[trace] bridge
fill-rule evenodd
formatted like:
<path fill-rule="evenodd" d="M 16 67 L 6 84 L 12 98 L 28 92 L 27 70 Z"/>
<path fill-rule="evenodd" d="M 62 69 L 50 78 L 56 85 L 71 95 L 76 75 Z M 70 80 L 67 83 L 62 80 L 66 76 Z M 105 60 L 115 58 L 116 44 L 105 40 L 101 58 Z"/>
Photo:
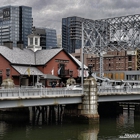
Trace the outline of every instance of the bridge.
<path fill-rule="evenodd" d="M 78 104 L 82 103 L 82 97 L 83 97 L 85 93 L 84 94 L 82 90 L 70 90 L 66 88 L 47 88 L 25 87 L 15 87 L 17 88 L 5 89 L 0 89 L 0 108 L 11 108 L 20 107 L 39 106 L 50 105 L 69 104 Z M 124 88 L 120 88 L 116 89 L 115 86 L 107 87 L 98 86 L 98 93 L 97 91 L 98 98 L 98 102 L 102 102 L 119 101 L 130 101 L 140 100 L 140 88 L 134 88 L 127 86 L 122 87 Z"/>

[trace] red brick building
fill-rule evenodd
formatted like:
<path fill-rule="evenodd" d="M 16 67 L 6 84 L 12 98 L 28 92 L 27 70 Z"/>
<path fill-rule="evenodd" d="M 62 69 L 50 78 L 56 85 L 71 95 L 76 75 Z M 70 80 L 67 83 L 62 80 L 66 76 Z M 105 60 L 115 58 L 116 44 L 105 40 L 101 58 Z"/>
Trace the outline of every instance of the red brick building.
<path fill-rule="evenodd" d="M 126 50 L 128 51 L 123 51 L 119 52 L 117 51 L 113 51 L 107 52 L 107 53 L 103 55 L 103 68 L 104 76 L 105 76 L 112 79 L 119 79 L 130 80 L 134 79 L 136 80 L 140 80 L 140 71 L 139 73 L 140 67 L 140 50 L 132 51 Z M 87 65 L 87 66 L 92 64 L 93 66 L 93 72 L 99 75 L 100 67 L 100 59 L 98 55 L 92 54 L 84 54 L 84 64 Z M 77 50 L 76 53 L 71 54 L 80 60 L 81 60 L 81 50 Z"/>
<path fill-rule="evenodd" d="M 28 85 L 33 82 L 34 85 L 37 81 L 38 77 L 40 77 L 40 81 L 42 82 L 44 86 L 51 86 L 51 81 L 59 82 L 64 81 L 62 82 L 66 83 L 66 80 L 72 75 L 76 79 L 78 75 L 78 71 L 79 66 L 75 60 L 66 52 L 62 49 L 61 49 L 39 50 L 35 52 L 29 49 L 22 49 L 15 47 L 7 48 L 9 47 L 4 46 L 0 46 L 0 86 L 2 82 L 2 80 L 6 78 L 6 69 L 9 68 L 10 70 L 10 76 L 13 80 L 15 85 Z"/>

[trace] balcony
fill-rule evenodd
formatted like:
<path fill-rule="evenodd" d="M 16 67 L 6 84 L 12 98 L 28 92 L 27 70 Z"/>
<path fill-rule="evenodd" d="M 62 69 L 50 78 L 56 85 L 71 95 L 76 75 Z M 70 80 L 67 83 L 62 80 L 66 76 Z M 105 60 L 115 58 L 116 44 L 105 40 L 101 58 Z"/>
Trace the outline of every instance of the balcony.
<path fill-rule="evenodd" d="M 61 70 L 59 75 L 57 76 L 62 77 L 70 76 L 70 70 L 69 69 L 67 70 Z"/>

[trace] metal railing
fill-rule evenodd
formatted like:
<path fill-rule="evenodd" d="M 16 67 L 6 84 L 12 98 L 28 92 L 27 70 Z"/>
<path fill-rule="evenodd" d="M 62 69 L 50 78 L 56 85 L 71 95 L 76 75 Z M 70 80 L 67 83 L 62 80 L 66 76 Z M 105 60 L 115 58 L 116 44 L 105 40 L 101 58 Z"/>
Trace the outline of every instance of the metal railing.
<path fill-rule="evenodd" d="M 98 87 L 98 92 L 99 96 L 101 94 L 140 94 L 140 88 L 134 88 L 129 86 L 119 87 L 121 88 L 116 88 L 116 86 L 105 87 L 99 86 Z"/>
<path fill-rule="evenodd" d="M 33 98 L 54 97 L 61 97 L 78 96 L 82 96 L 84 95 L 82 91 L 83 90 L 71 90 L 67 88 L 39 88 L 32 86 L 26 86 L 18 87 L 20 86 L 15 86 L 15 88 L 11 88 L 5 89 L 1 88 L 0 91 L 0 100 L 7 99 L 16 99 Z M 106 95 L 123 94 L 140 94 L 140 88 L 134 88 L 127 86 L 122 87 L 118 88 L 114 87 L 116 86 L 109 87 L 105 87 L 99 86 L 98 85 L 97 90 L 98 88 L 97 93 L 99 96 L 102 95 Z"/>
<path fill-rule="evenodd" d="M 38 88 L 31 86 L 21 86 L 23 87 L 19 87 L 4 89 L 0 89 L 0 99 L 4 99 L 4 98 L 8 99 L 12 99 L 27 98 L 36 98 L 49 97 L 70 96 L 82 96 L 82 91 L 80 90 L 69 90 L 66 88 L 44 88 L 40 87 L 42 88 Z"/>

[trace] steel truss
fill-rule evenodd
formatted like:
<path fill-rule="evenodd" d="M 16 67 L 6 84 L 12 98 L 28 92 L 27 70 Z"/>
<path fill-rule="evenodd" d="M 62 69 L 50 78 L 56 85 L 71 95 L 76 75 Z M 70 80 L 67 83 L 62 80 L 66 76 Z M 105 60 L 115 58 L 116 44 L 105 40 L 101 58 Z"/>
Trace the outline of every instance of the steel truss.
<path fill-rule="evenodd" d="M 99 54 L 100 58 L 100 75 L 102 78 L 103 70 L 103 52 L 112 51 L 131 50 L 133 50 L 140 49 L 140 15 L 128 15 L 130 16 L 125 16 L 112 18 L 96 20 L 95 21 L 91 20 L 85 20 L 82 24 L 82 32 L 84 40 L 82 45 L 83 49 L 83 53 L 90 53 Z"/>

